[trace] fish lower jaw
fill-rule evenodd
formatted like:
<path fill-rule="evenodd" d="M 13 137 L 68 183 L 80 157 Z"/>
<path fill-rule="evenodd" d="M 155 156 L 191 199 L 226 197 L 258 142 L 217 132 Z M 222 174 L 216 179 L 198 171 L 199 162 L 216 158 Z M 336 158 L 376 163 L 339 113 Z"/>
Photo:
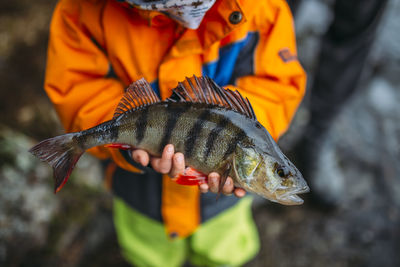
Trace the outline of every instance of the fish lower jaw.
<path fill-rule="evenodd" d="M 281 196 L 276 198 L 277 202 L 286 205 L 300 205 L 304 203 L 304 200 L 300 198 L 300 197 L 295 194 L 290 194 L 292 195 L 286 195 L 286 196 L 282 198 Z"/>
<path fill-rule="evenodd" d="M 279 194 L 276 192 L 267 192 L 263 190 L 261 193 L 253 188 L 245 185 L 239 185 L 241 184 L 238 185 L 246 190 L 246 191 L 251 192 L 260 196 L 270 201 L 285 205 L 300 205 L 304 203 L 304 200 L 297 195 L 298 194 L 305 193 L 309 191 L 308 186 L 291 192 L 286 192 L 283 194 Z"/>
<path fill-rule="evenodd" d="M 275 194 L 275 196 L 278 202 L 282 204 L 289 205 L 300 205 L 304 203 L 304 200 L 300 198 L 297 194 L 300 194 L 309 192 L 309 187 L 307 186 L 305 186 L 301 188 L 300 189 L 289 192 L 286 193 L 281 195 Z"/>

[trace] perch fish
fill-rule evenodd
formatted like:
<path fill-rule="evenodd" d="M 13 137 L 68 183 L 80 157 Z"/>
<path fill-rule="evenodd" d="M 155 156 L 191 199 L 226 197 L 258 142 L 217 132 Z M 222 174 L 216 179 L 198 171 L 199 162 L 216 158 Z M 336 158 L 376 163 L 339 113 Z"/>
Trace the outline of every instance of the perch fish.
<path fill-rule="evenodd" d="M 179 184 L 198 184 L 205 182 L 206 174 L 216 170 L 221 176 L 221 189 L 228 176 L 233 178 L 235 185 L 272 201 L 287 205 L 303 204 L 303 200 L 297 195 L 309 191 L 307 184 L 298 170 L 282 152 L 267 130 L 258 122 L 249 101 L 241 96 L 239 92 L 221 88 L 211 78 L 194 76 L 178 84 L 169 98 L 162 102 L 144 78 L 131 84 L 119 104 L 112 119 L 84 131 L 69 133 L 45 140 L 30 149 L 30 153 L 53 166 L 56 193 L 63 187 L 80 157 L 87 149 L 97 146 L 107 145 L 112 147 L 125 148 L 133 147 L 143 149 L 155 156 L 160 156 L 165 145 L 173 144 L 176 152 L 184 153 L 187 170 L 176 179 Z"/>

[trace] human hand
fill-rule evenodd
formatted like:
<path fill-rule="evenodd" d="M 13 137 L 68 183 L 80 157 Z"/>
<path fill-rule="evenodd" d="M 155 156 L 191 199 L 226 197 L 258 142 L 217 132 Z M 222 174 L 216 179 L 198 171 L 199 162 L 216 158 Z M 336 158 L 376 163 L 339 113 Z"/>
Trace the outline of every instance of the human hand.
<path fill-rule="evenodd" d="M 153 157 L 148 154 L 145 150 L 137 149 L 132 151 L 132 159 L 144 166 L 146 166 L 150 163 L 155 171 L 163 174 L 167 174 L 173 178 L 184 172 L 185 168 L 185 164 L 184 155 L 179 152 L 175 153 L 173 144 L 167 144 L 164 149 L 161 157 Z M 204 183 L 199 185 L 200 192 L 205 193 L 209 191 L 215 193 L 219 193 L 220 174 L 213 172 L 208 175 L 208 183 Z M 235 194 L 235 196 L 240 198 L 244 196 L 246 193 L 244 189 L 235 187 L 232 178 L 228 177 L 222 189 L 222 193 L 226 195 Z"/>
<path fill-rule="evenodd" d="M 155 171 L 163 174 L 167 174 L 171 177 L 174 177 L 181 173 L 185 170 L 185 165 L 184 156 L 181 152 L 175 153 L 173 144 L 167 144 L 164 149 L 161 157 L 155 157 L 151 156 L 144 150 L 140 149 L 136 149 L 132 151 L 131 155 L 134 161 L 139 163 L 144 166 L 146 166 L 150 163 L 152 167 Z"/>
<path fill-rule="evenodd" d="M 204 183 L 199 185 L 200 192 L 202 193 L 206 193 L 210 191 L 214 193 L 218 193 L 219 191 L 220 177 L 219 173 L 213 172 L 208 175 L 208 183 Z M 245 196 L 246 192 L 244 189 L 240 188 L 234 186 L 234 183 L 232 178 L 228 176 L 224 185 L 221 192 L 226 195 L 230 195 L 233 193 L 236 197 L 240 198 L 244 196 Z"/>

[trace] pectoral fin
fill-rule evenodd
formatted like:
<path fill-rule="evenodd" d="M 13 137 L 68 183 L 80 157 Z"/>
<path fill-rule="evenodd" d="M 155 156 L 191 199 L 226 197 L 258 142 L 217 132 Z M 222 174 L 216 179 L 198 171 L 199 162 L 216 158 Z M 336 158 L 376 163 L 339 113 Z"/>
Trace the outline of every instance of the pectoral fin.
<path fill-rule="evenodd" d="M 223 187 L 225 184 L 229 174 L 231 170 L 232 165 L 228 162 L 224 167 L 224 168 L 221 175 L 220 176 L 219 189 L 217 197 L 218 200 L 220 194 L 221 194 Z"/>
<path fill-rule="evenodd" d="M 207 175 L 196 170 L 190 167 L 187 167 L 184 171 L 183 173 L 179 174 L 175 181 L 177 183 L 183 185 L 199 185 L 205 183 L 207 183 Z"/>

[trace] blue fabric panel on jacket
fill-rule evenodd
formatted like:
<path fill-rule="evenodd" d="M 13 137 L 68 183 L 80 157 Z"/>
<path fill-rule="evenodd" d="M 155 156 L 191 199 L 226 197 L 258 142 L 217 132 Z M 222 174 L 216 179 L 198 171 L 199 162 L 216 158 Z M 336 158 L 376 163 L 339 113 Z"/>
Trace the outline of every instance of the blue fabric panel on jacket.
<path fill-rule="evenodd" d="M 154 80 L 154 81 L 150 83 L 150 85 L 156 94 L 160 97 L 160 93 L 158 79 Z"/>
<path fill-rule="evenodd" d="M 258 32 L 250 32 L 245 38 L 239 41 L 220 48 L 219 57 L 217 60 L 203 65 L 202 72 L 203 70 L 203 75 L 208 76 L 214 80 L 217 84 L 221 86 L 229 84 L 233 84 L 238 77 L 254 74 L 254 51 L 258 42 L 259 38 Z"/>
<path fill-rule="evenodd" d="M 109 64 L 109 68 L 107 73 L 105 77 L 106 78 L 111 78 L 119 80 L 119 78 L 116 74 L 110 62 Z"/>

